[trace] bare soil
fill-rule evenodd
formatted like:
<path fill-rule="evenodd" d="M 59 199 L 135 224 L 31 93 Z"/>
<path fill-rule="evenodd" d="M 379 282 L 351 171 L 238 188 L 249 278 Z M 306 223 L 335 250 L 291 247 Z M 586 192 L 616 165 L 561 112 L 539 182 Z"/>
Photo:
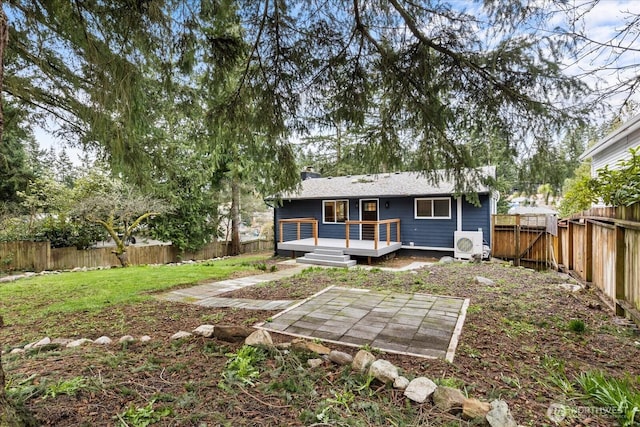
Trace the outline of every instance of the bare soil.
<path fill-rule="evenodd" d="M 238 351 L 242 344 L 197 337 L 171 342 L 167 338 L 179 330 L 190 331 L 201 324 L 251 325 L 273 316 L 276 312 L 205 308 L 187 304 L 153 301 L 91 314 L 80 314 L 72 319 L 56 317 L 49 319 L 68 338 L 151 334 L 152 342 L 100 347 L 95 345 L 73 350 L 34 351 L 21 356 L 5 355 L 3 360 L 13 398 L 22 402 L 41 425 L 62 426 L 136 425 L 124 416 L 127 411 L 150 417 L 168 411 L 155 425 L 169 426 L 240 425 L 386 425 L 394 422 L 400 425 L 477 425 L 436 409 L 430 404 L 407 403 L 400 391 L 374 383 L 360 390 L 360 378 L 346 368 L 327 363 L 313 371 L 305 366 L 306 358 L 316 356 L 273 351 L 260 365 L 260 376 L 247 385 L 228 385 L 223 380 L 230 353 Z M 640 376 L 640 360 L 635 329 L 623 324 L 604 308 L 594 289 L 572 293 L 555 286 L 567 279 L 553 272 L 539 273 L 498 263 L 466 264 L 436 264 L 415 272 L 398 273 L 359 269 L 350 271 L 312 268 L 297 276 L 236 291 L 226 296 L 266 299 L 301 299 L 332 285 L 416 292 L 465 297 L 471 300 L 454 363 L 389 354 L 380 356 L 399 366 L 406 377 L 426 376 L 446 384 L 455 384 L 471 397 L 487 401 L 499 398 L 506 400 L 518 424 L 534 426 L 552 425 L 545 412 L 551 403 L 560 402 L 575 406 L 593 407 L 594 402 L 575 400 L 553 382 L 551 366 L 563 365 L 566 378 L 577 387 L 574 379 L 582 372 L 600 370 L 613 377 Z M 0 342 L 18 346 L 33 338 L 41 325 L 20 326 L 10 325 L 0 330 Z M 45 395 L 46 386 L 81 376 L 89 382 L 74 395 Z M 592 411 L 561 425 L 618 426 L 614 418 Z M 494 280 L 494 286 L 474 284 L 476 275 Z M 571 329 L 571 320 L 584 322 L 585 332 L 577 332 Z M 391 259 L 393 266 L 405 265 L 418 259 Z M 355 355 L 354 348 L 330 346 Z M 343 404 L 348 392 L 353 394 L 353 399 Z M 284 342 L 290 338 L 278 336 L 275 341 Z"/>

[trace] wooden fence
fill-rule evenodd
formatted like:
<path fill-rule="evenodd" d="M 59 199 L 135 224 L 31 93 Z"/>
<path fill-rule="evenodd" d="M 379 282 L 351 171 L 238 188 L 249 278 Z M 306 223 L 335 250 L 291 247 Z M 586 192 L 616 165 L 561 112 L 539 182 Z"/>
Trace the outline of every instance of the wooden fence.
<path fill-rule="evenodd" d="M 594 208 L 559 222 L 558 244 L 561 249 L 558 261 L 560 268 L 570 272 L 599 289 L 604 299 L 617 314 L 634 318 L 636 322 L 640 322 L 640 202 L 630 207 L 604 208 Z"/>
<path fill-rule="evenodd" d="M 543 215 L 492 215 L 492 256 L 513 261 L 516 266 L 524 266 L 539 269 L 556 267 L 555 256 L 556 249 L 553 231 L 557 228 L 549 221 L 556 221 L 555 217 Z"/>
<path fill-rule="evenodd" d="M 65 270 L 80 267 L 101 267 L 120 266 L 119 261 L 113 253 L 113 247 L 95 248 L 84 250 L 78 250 L 74 248 L 51 248 L 49 242 L 35 242 L 22 241 L 16 242 L 0 243 L 0 271 L 31 271 L 38 272 L 46 270 Z M 170 245 L 140 246 L 129 246 L 127 251 L 129 260 L 132 265 L 157 264 L 163 264 L 187 260 L 200 260 L 226 256 L 229 252 L 229 245 L 225 242 L 212 242 L 198 251 L 181 253 L 174 247 Z M 249 253 L 273 250 L 273 242 L 259 239 L 241 242 L 241 253 Z"/>

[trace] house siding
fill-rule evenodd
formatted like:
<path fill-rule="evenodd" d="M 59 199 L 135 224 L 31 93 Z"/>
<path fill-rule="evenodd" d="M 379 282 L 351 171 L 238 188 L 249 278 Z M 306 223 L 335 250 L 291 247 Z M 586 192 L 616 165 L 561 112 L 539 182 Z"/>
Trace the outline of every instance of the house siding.
<path fill-rule="evenodd" d="M 345 227 L 343 223 L 329 224 L 324 224 L 322 216 L 322 206 L 323 200 L 317 200 L 300 200 L 284 201 L 282 206 L 275 209 L 277 231 L 275 230 L 276 239 L 280 239 L 280 234 L 279 219 L 306 218 L 315 218 L 318 222 L 318 234 L 320 237 L 341 239 L 345 239 Z M 295 224 L 284 225 L 284 234 L 285 240 L 291 240 L 296 238 L 297 231 Z M 349 200 L 349 220 L 358 220 L 358 209 L 355 205 L 357 201 Z M 311 226 L 304 223 L 301 227 L 301 238 L 305 238 L 312 237 Z"/>
<path fill-rule="evenodd" d="M 390 203 L 390 209 L 382 209 L 389 212 L 385 215 L 389 218 L 399 218 L 401 225 L 401 237 L 403 246 L 414 246 L 446 248 L 448 249 L 453 247 L 453 234 L 456 229 L 457 219 L 456 200 L 450 197 L 451 219 L 416 219 L 414 213 L 414 203 L 415 198 L 444 197 L 440 195 L 432 196 L 426 195 L 398 199 L 394 199 Z"/>
<path fill-rule="evenodd" d="M 415 219 L 414 214 L 414 202 L 415 198 L 448 197 L 440 195 L 419 195 L 408 197 L 383 197 L 379 198 L 379 220 L 400 218 L 402 245 L 409 246 L 450 249 L 454 246 L 454 233 L 457 228 L 457 200 L 449 195 L 451 211 L 451 219 Z M 301 200 L 283 201 L 283 205 L 275 210 L 276 227 L 275 238 L 279 240 L 279 219 L 285 219 L 309 217 L 318 219 L 318 231 L 319 237 L 345 239 L 345 224 L 322 224 L 322 200 L 314 199 L 312 200 Z M 486 195 L 480 195 L 481 207 L 476 207 L 464 201 L 462 208 L 462 230 L 467 231 L 475 231 L 482 227 L 485 241 L 490 242 L 490 197 Z M 359 203 L 359 199 L 349 199 L 349 220 L 360 220 Z M 284 227 L 284 235 L 286 241 L 296 239 L 297 229 L 295 225 L 291 224 Z M 301 225 L 301 238 L 311 237 L 311 225 Z M 350 228 L 350 237 L 356 239 L 360 237 L 359 226 L 355 225 Z M 379 239 L 386 240 L 386 227 L 381 226 Z M 391 238 L 395 239 L 395 225 L 391 225 Z M 388 201 L 389 207 L 384 207 Z"/>
<path fill-rule="evenodd" d="M 477 207 L 469 203 L 463 199 L 462 208 L 462 231 L 477 231 L 482 228 L 484 242 L 485 241 L 489 246 L 491 243 L 491 225 L 490 221 L 491 215 L 491 199 L 489 195 L 479 195 L 479 199 L 481 206 Z"/>
<path fill-rule="evenodd" d="M 611 169 L 616 169 L 619 161 L 630 159 L 629 149 L 640 146 L 640 128 L 627 136 L 619 140 L 614 144 L 597 153 L 592 156 L 592 176 L 596 176 L 598 170 L 607 166 Z"/>

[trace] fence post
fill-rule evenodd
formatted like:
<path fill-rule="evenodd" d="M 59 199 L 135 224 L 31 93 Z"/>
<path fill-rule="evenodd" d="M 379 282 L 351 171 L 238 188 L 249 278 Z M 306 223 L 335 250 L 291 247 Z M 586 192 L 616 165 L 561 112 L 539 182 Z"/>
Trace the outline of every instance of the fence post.
<path fill-rule="evenodd" d="M 552 250 L 554 251 L 556 266 L 556 270 L 560 270 L 560 265 L 563 265 L 564 263 L 562 251 L 563 247 L 563 239 L 562 237 L 564 232 L 558 223 L 557 234 L 553 240 L 553 245 Z"/>
<path fill-rule="evenodd" d="M 616 224 L 616 238 L 615 281 L 615 295 L 616 301 L 614 301 L 616 315 L 621 316 L 625 316 L 625 310 L 617 301 L 626 301 L 625 288 L 625 260 L 626 256 L 625 249 L 626 251 L 625 242 L 625 228 Z"/>
<path fill-rule="evenodd" d="M 521 254 L 520 243 L 520 230 L 521 232 L 520 222 L 521 218 L 519 214 L 517 214 L 515 218 L 515 224 L 514 228 L 515 234 L 515 247 L 514 262 L 514 266 L 520 266 L 520 258 Z"/>
<path fill-rule="evenodd" d="M 567 270 L 569 271 L 573 270 L 574 266 L 574 255 L 573 240 L 574 226 L 573 222 L 569 219 L 567 226 L 567 245 L 568 249 L 567 251 L 568 257 L 566 265 Z"/>
<path fill-rule="evenodd" d="M 585 225 L 585 237 L 584 235 L 585 242 L 584 247 L 584 267 L 585 281 L 592 282 L 593 263 L 592 248 L 593 224 L 590 220 L 586 220 Z"/>
<path fill-rule="evenodd" d="M 491 248 L 492 252 L 491 255 L 495 255 L 495 235 L 496 237 L 495 230 L 496 214 L 492 214 L 490 218 L 490 228 L 491 244 Z"/>

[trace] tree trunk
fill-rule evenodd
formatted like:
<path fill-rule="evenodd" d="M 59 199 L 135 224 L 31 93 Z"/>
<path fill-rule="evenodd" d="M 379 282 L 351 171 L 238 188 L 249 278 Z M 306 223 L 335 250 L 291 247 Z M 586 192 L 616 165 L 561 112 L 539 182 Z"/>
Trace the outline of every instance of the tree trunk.
<path fill-rule="evenodd" d="M 239 226 L 241 221 L 240 214 L 240 186 L 238 181 L 234 176 L 231 183 L 232 200 L 231 209 L 232 228 L 231 235 L 231 244 L 230 255 L 236 255 L 240 254 L 240 245 Z"/>
<path fill-rule="evenodd" d="M 3 143 L 4 117 L 2 107 L 2 91 L 4 72 L 4 55 L 5 49 L 8 43 L 8 28 L 7 17 L 4 11 L 3 2 L 4 1 L 0 0 L 0 143 Z"/>
<path fill-rule="evenodd" d="M 25 423 L 8 400 L 5 390 L 5 375 L 2 367 L 1 358 L 1 353 L 0 356 L 0 426 L 4 427 L 23 426 Z M 0 315 L 0 329 L 3 325 L 3 320 Z"/>
<path fill-rule="evenodd" d="M 118 259 L 122 267 L 129 267 L 130 265 L 128 258 L 127 249 L 124 242 L 125 236 L 122 238 L 117 238 L 115 234 L 112 234 L 112 238 L 113 238 L 116 244 L 116 250 L 112 252 Z"/>
<path fill-rule="evenodd" d="M 0 0 L 0 144 L 3 143 L 4 118 L 2 106 L 2 86 L 4 74 L 4 54 L 8 41 L 8 27 L 6 14 L 4 13 L 3 2 Z M 10 404 L 6 395 L 5 388 L 5 376 L 2 365 L 1 354 L 0 355 L 0 426 L 16 426 L 21 425 L 20 419 L 15 410 Z M 3 320 L 0 315 L 0 329 L 3 325 Z"/>
<path fill-rule="evenodd" d="M 122 267 L 129 267 L 130 265 L 129 261 L 128 260 L 128 255 L 126 251 L 119 254 L 117 254 L 117 258 L 118 258 L 120 262 Z"/>

